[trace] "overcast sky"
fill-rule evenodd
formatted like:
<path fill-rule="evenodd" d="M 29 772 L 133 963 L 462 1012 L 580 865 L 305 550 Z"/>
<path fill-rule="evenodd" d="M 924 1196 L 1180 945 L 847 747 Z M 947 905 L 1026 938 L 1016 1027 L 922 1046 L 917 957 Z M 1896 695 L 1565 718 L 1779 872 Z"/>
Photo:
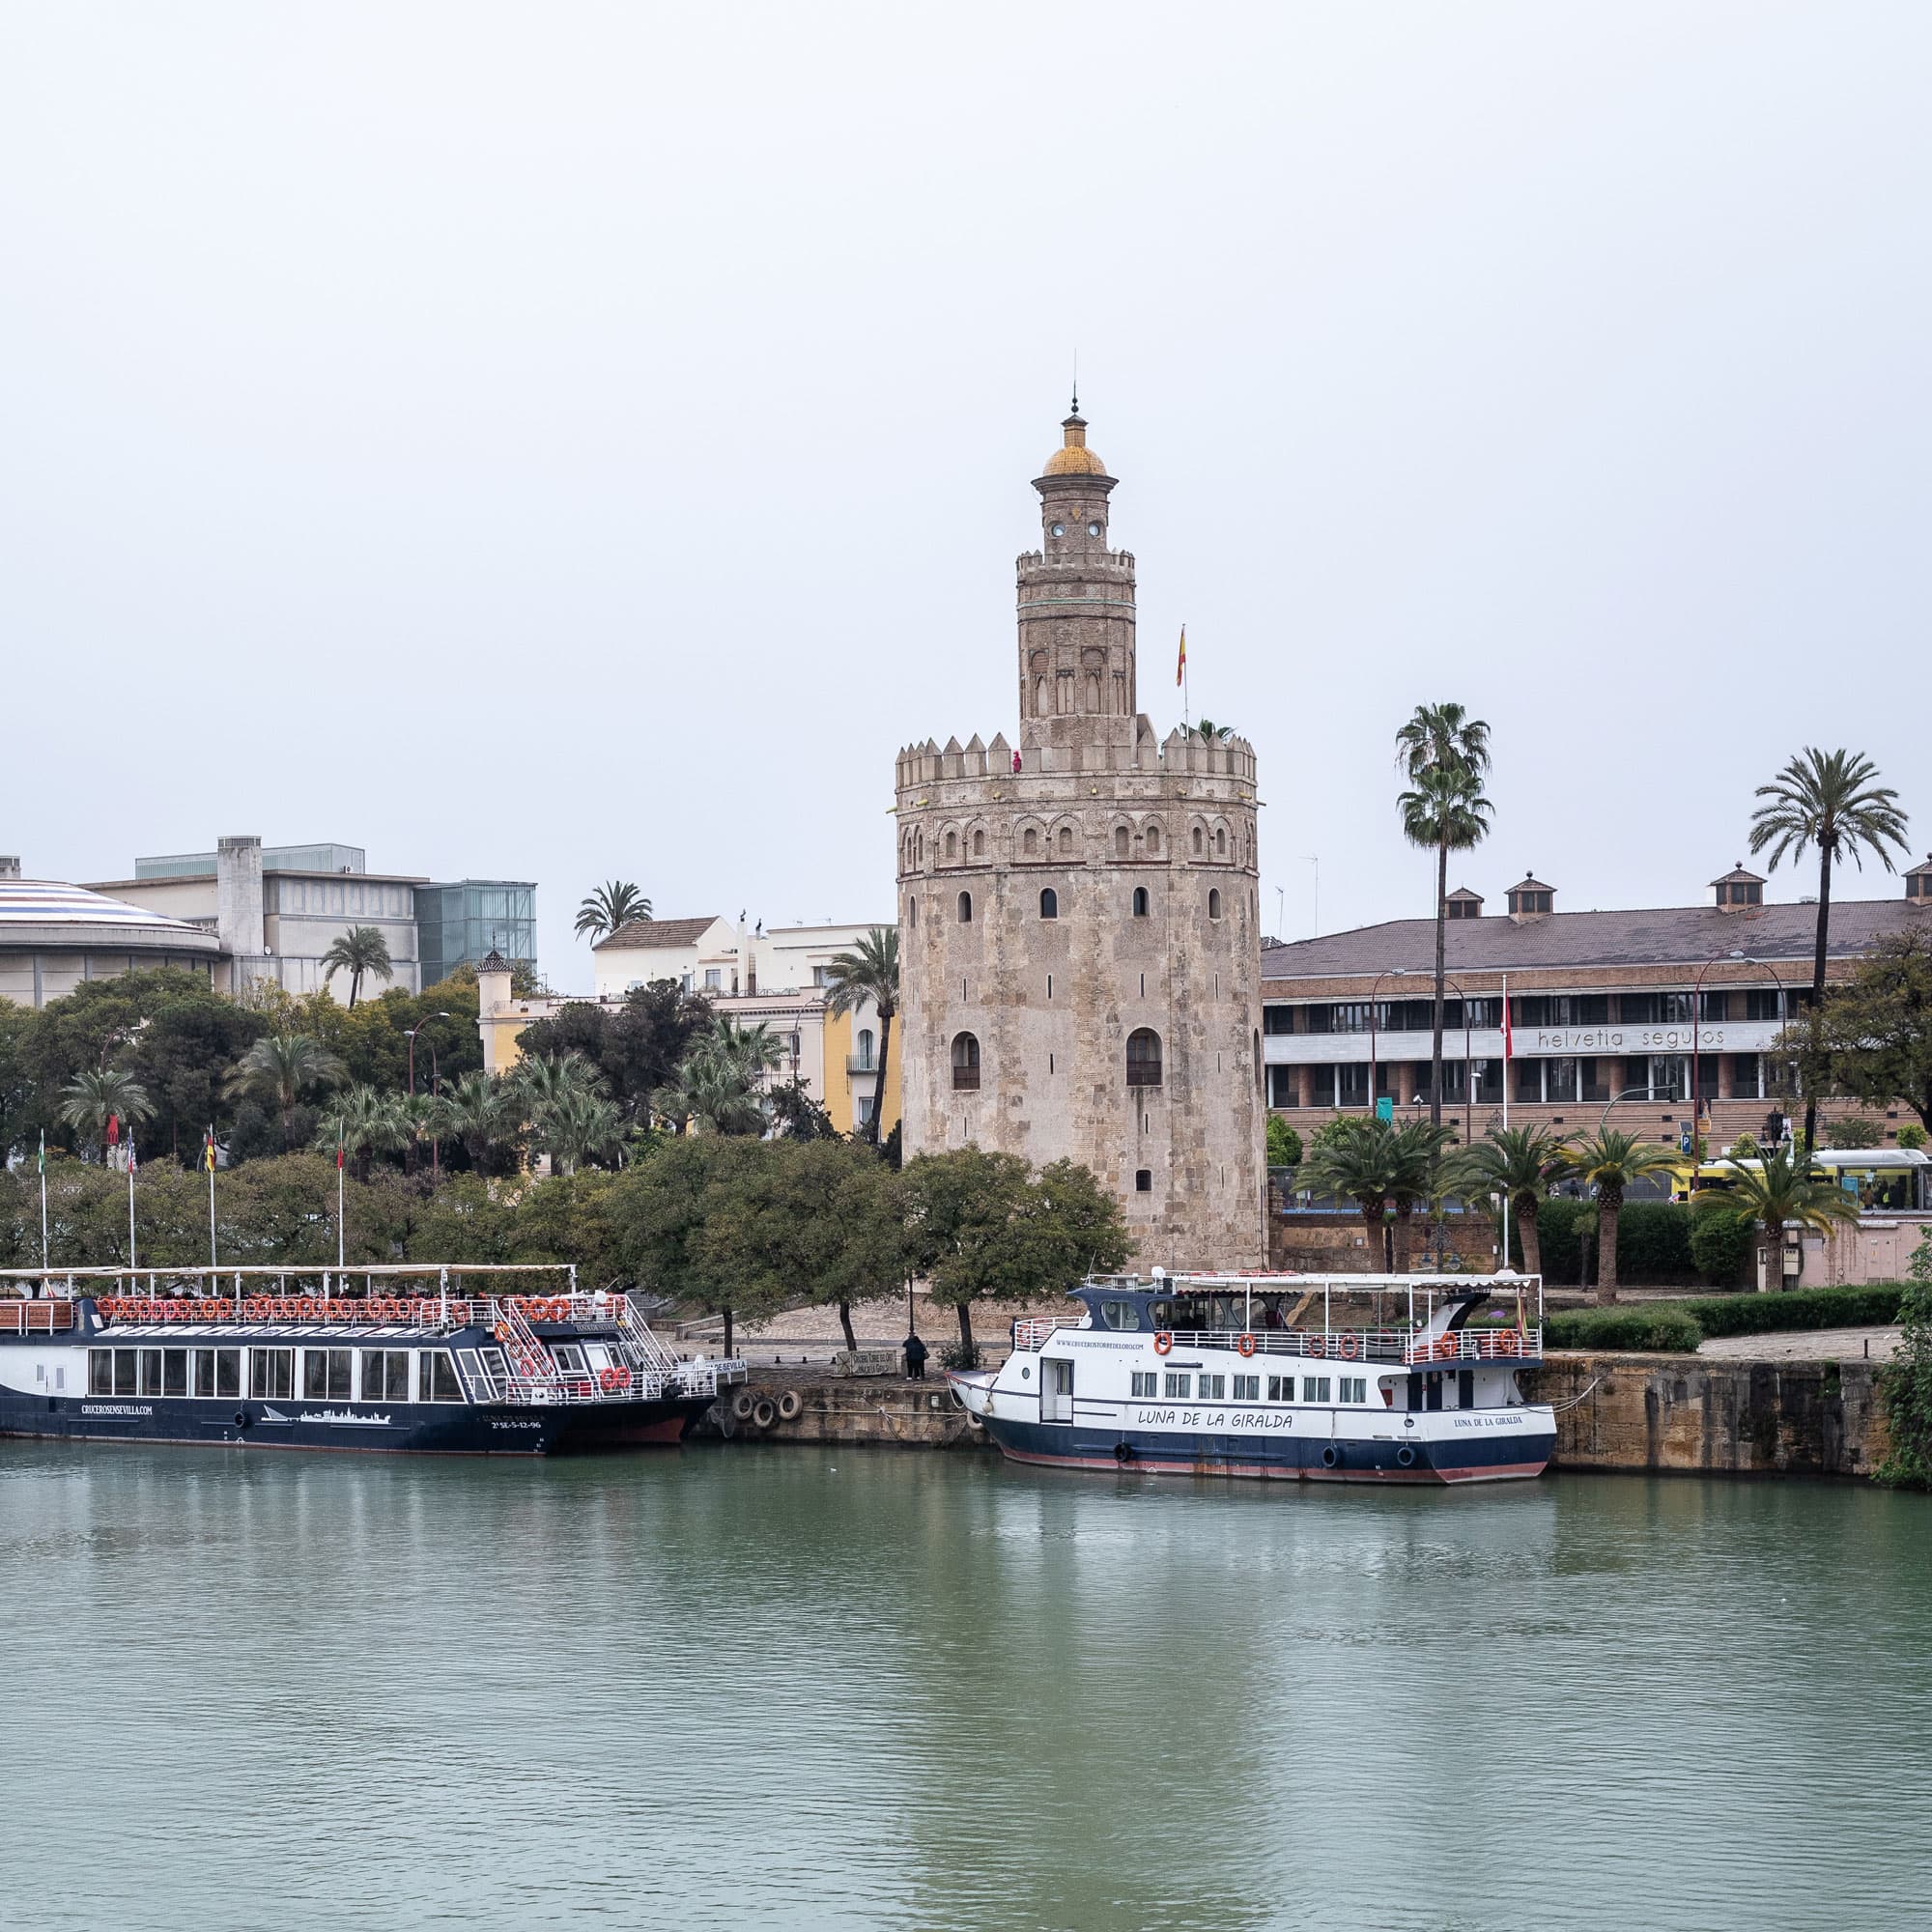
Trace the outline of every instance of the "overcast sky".
<path fill-rule="evenodd" d="M 1179 719 L 1174 639 L 1187 622 L 1194 707 L 1252 737 L 1262 764 L 1264 925 L 1306 934 L 1318 854 L 1321 929 L 1429 911 L 1431 864 L 1398 837 L 1390 737 L 1416 701 L 1459 697 L 1493 724 L 1496 834 L 1456 874 L 1492 898 L 1531 867 L 1573 907 L 1687 903 L 1744 851 L 1751 789 L 1803 743 L 1865 749 L 1903 794 L 1918 857 L 1932 842 L 1926 772 L 1932 7 L 1847 4 L 1077 6 L 172 5 L 0 4 L 0 622 L 9 717 L 0 839 L 34 877 L 125 877 L 136 853 L 203 849 L 228 832 L 363 844 L 373 868 L 537 880 L 542 964 L 560 988 L 589 986 L 570 914 L 596 880 L 637 879 L 664 917 L 891 918 L 893 756 L 907 740 L 1016 730 L 1012 559 L 1038 535 L 1032 478 L 1056 441 L 1076 352 L 1091 440 L 1119 479 L 1112 529 L 1140 564 L 1141 704 L 1163 733 Z"/>

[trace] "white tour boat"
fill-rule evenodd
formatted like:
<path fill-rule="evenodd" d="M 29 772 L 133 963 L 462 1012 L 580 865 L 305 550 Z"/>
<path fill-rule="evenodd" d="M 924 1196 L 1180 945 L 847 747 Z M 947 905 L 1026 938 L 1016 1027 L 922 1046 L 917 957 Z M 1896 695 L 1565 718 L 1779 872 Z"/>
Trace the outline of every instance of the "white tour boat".
<path fill-rule="evenodd" d="M 1540 1475 L 1556 1441 L 1552 1408 L 1525 1400 L 1518 1375 L 1542 1359 L 1542 1283 L 1540 1277 L 1347 1276 L 1162 1272 L 1151 1277 L 1094 1277 L 1072 1292 L 1082 1317 L 1015 1321 L 1011 1355 L 997 1371 L 949 1372 L 956 1398 L 1013 1461 L 1078 1467 L 1125 1467 L 1161 1473 L 1373 1482 L 1463 1483 Z"/>

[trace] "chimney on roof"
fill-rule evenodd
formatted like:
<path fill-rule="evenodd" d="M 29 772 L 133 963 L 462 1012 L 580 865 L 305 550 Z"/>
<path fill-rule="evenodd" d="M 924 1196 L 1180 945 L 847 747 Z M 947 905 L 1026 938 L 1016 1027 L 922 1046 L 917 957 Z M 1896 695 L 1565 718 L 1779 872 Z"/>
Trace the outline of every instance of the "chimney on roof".
<path fill-rule="evenodd" d="M 1484 899 L 1467 887 L 1460 887 L 1447 895 L 1444 901 L 1445 919 L 1453 921 L 1480 918 Z"/>
<path fill-rule="evenodd" d="M 21 876 L 21 861 L 17 855 L 0 855 L 0 879 L 18 880 Z"/>
<path fill-rule="evenodd" d="M 1932 854 L 1928 854 L 1926 862 L 1908 870 L 1904 876 L 1906 900 L 1915 908 L 1932 911 Z M 5 861 L 0 861 L 0 875 L 4 875 Z"/>
<path fill-rule="evenodd" d="M 1711 882 L 1717 908 L 1729 914 L 1762 907 L 1764 878 L 1747 869 L 1739 859 L 1731 871 Z"/>
<path fill-rule="evenodd" d="M 1531 923 L 1548 916 L 1553 911 L 1553 887 L 1536 879 L 1532 872 L 1526 872 L 1524 879 L 1509 890 L 1507 900 L 1509 916 L 1516 923 Z"/>

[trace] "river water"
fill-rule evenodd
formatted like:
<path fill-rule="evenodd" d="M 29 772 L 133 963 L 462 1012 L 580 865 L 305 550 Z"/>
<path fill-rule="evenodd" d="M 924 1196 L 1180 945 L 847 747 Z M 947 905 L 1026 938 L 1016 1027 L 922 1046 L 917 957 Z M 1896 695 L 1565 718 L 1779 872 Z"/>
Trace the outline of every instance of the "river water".
<path fill-rule="evenodd" d="M 40 1928 L 630 1926 L 1019 1928 L 1913 1926 L 1932 1917 L 1932 1500 L 1843 1487 L 1576 1477 L 1452 1493 L 1208 1484 L 1025 1471 L 970 1456 L 738 1446 L 538 1464 L 75 1448 L 0 1443 L 0 1597 L 10 1655 L 0 1693 L 0 1925 Z"/>

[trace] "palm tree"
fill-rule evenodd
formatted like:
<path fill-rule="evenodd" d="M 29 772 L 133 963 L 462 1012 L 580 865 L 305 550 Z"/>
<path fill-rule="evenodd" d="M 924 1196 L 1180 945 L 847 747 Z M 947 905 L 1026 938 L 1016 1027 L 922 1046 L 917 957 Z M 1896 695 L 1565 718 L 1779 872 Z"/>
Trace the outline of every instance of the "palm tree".
<path fill-rule="evenodd" d="M 574 930 L 578 937 L 588 935 L 594 940 L 609 936 L 633 920 L 649 920 L 652 916 L 652 904 L 634 882 L 611 880 L 585 896 L 577 912 Z"/>
<path fill-rule="evenodd" d="M 505 1109 L 502 1088 L 488 1072 L 472 1071 L 445 1085 L 439 1103 L 439 1135 L 454 1139 L 462 1144 L 473 1167 L 481 1167 L 493 1143 L 504 1136 Z"/>
<path fill-rule="evenodd" d="M 764 1133 L 768 1120 L 766 1103 L 741 1069 L 713 1054 L 694 1050 L 679 1066 L 675 1080 L 656 1090 L 650 1098 L 652 1111 L 679 1131 L 707 1131 L 721 1135 L 754 1136 Z"/>
<path fill-rule="evenodd" d="M 877 1147 L 886 1101 L 892 1022 L 896 1013 L 899 994 L 899 939 L 895 927 L 874 927 L 850 950 L 835 955 L 830 967 L 828 1013 L 836 1016 L 851 1011 L 869 1000 L 877 1011 L 881 1025 L 876 1097 L 869 1125 L 868 1140 Z"/>
<path fill-rule="evenodd" d="M 330 986 L 337 971 L 347 971 L 351 978 L 350 1009 L 355 1007 L 364 976 L 372 976 L 386 981 L 393 978 L 394 969 L 387 943 L 377 928 L 367 925 L 355 927 L 334 939 L 322 956 L 325 983 Z"/>
<path fill-rule="evenodd" d="M 766 1072 L 779 1068 L 785 1059 L 785 1047 L 765 1022 L 741 1027 L 726 1014 L 718 1014 L 709 1033 L 700 1036 L 693 1050 L 741 1074 L 748 1085 L 756 1083 Z"/>
<path fill-rule="evenodd" d="M 355 1085 L 334 1097 L 323 1114 L 313 1145 L 318 1151 L 331 1154 L 340 1150 L 355 1165 L 357 1179 L 364 1182 L 369 1179 L 372 1157 L 376 1152 L 398 1151 L 408 1146 L 413 1134 L 413 1124 L 397 1103 L 400 1096 L 385 1094 L 367 1085 Z"/>
<path fill-rule="evenodd" d="M 106 1150 L 108 1122 L 114 1120 L 130 1124 L 151 1118 L 157 1109 L 146 1091 L 128 1071 L 110 1067 L 101 1071 L 82 1071 L 62 1089 L 63 1098 L 59 1111 L 60 1121 L 77 1130 L 91 1129 Z"/>
<path fill-rule="evenodd" d="M 506 1097 L 513 1097 L 532 1120 L 544 1108 L 554 1105 L 570 1094 L 601 1092 L 601 1079 L 591 1063 L 582 1052 L 572 1047 L 560 1053 L 529 1055 L 521 1060 L 504 1084 Z"/>
<path fill-rule="evenodd" d="M 1613 1304 L 1617 1297 L 1617 1227 L 1627 1186 L 1639 1179 L 1673 1168 L 1680 1157 L 1676 1150 L 1600 1124 L 1594 1135 L 1574 1145 L 1563 1158 L 1562 1175 L 1582 1180 L 1595 1190 L 1598 1211 L 1598 1299 L 1601 1304 Z"/>
<path fill-rule="evenodd" d="M 1372 1242 L 1382 1254 L 1389 1272 L 1406 1272 L 1408 1260 L 1409 1230 L 1416 1203 L 1427 1200 L 1438 1184 L 1437 1172 L 1450 1138 L 1450 1130 L 1417 1121 L 1396 1123 L 1374 1117 L 1349 1116 L 1335 1120 L 1315 1136 L 1297 1174 L 1297 1185 L 1355 1201 Z M 1384 1217 L 1392 1205 L 1393 1225 Z"/>
<path fill-rule="evenodd" d="M 272 1102 L 281 1114 L 285 1151 L 293 1146 L 293 1115 L 303 1096 L 315 1088 L 339 1086 L 348 1077 L 344 1063 L 313 1037 L 305 1034 L 268 1035 L 256 1040 L 231 1070 L 223 1085 L 227 1098 L 257 1097 Z"/>
<path fill-rule="evenodd" d="M 1484 1138 L 1470 1146 L 1457 1161 L 1458 1176 L 1470 1194 L 1507 1201 L 1514 1222 L 1520 1233 L 1526 1273 L 1542 1274 L 1538 1211 L 1553 1181 L 1562 1174 L 1569 1143 L 1566 1138 L 1542 1127 L 1491 1128 Z"/>
<path fill-rule="evenodd" d="M 1491 762 L 1488 723 L 1469 718 L 1463 704 L 1421 705 L 1396 735 L 1397 762 L 1411 785 L 1397 799 L 1405 837 L 1414 844 L 1437 855 L 1431 1100 L 1431 1123 L 1440 1125 L 1446 949 L 1447 863 L 1450 850 L 1471 850 L 1487 834 L 1492 809 L 1481 786 Z"/>
<path fill-rule="evenodd" d="M 534 1124 L 534 1136 L 560 1174 L 573 1174 L 580 1160 L 601 1154 L 622 1145 L 625 1125 L 621 1109 L 599 1093 L 580 1088 L 568 1090 L 545 1108 Z"/>
<path fill-rule="evenodd" d="M 1835 1223 L 1858 1219 L 1857 1205 L 1834 1180 L 1809 1165 L 1808 1151 L 1803 1166 L 1792 1149 L 1780 1148 L 1751 1167 L 1733 1157 L 1723 1163 L 1732 1173 L 1732 1183 L 1722 1188 L 1699 1189 L 1692 1197 L 1692 1207 L 1723 1206 L 1748 1212 L 1761 1226 L 1770 1244 L 1777 1246 L 1783 1227 L 1793 1222 L 1819 1234 L 1828 1233 Z"/>
<path fill-rule="evenodd" d="M 1203 718 L 1192 729 L 1205 741 L 1210 744 L 1227 741 L 1233 734 L 1234 727 Z"/>
<path fill-rule="evenodd" d="M 1795 861 L 1813 845 L 1819 856 L 1819 886 L 1810 1006 L 1821 1006 L 1825 987 L 1833 865 L 1849 858 L 1862 869 L 1862 853 L 1869 849 L 1890 872 L 1895 869 L 1888 844 L 1904 851 L 1906 821 L 1892 788 L 1875 783 L 1878 769 L 1867 756 L 1841 749 L 1829 753 L 1810 747 L 1788 762 L 1772 782 L 1758 787 L 1754 796 L 1768 801 L 1753 812 L 1749 845 L 1753 855 L 1771 847 L 1770 867 L 1773 870 L 1789 852 Z M 1807 1079 L 1804 1140 L 1807 1152 L 1815 1144 L 1817 1103 L 1816 1081 Z"/>

